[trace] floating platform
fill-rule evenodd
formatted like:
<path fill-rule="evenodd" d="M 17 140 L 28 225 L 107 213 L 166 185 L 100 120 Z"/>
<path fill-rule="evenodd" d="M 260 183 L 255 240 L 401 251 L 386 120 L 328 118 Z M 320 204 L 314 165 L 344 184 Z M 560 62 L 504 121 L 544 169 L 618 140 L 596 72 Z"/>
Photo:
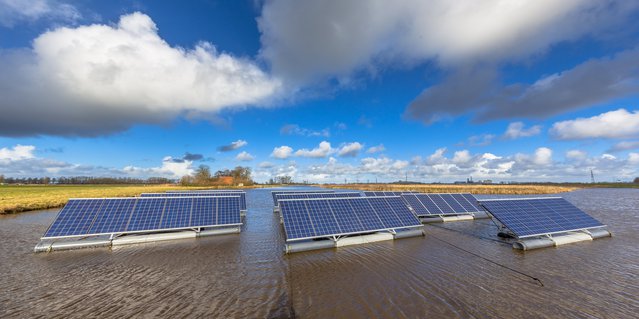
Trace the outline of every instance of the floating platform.
<path fill-rule="evenodd" d="M 598 238 L 611 237 L 612 235 L 608 230 L 600 228 L 596 229 L 593 229 L 575 232 L 570 232 L 542 237 L 536 238 L 529 238 L 521 239 L 513 243 L 513 248 L 526 251 L 536 249 L 550 247 L 554 247 L 572 243 L 587 241 L 591 241 Z"/>
<path fill-rule="evenodd" d="M 284 249 L 287 254 L 291 253 L 315 250 L 341 247 L 385 241 L 404 238 L 424 236 L 424 232 L 422 228 L 410 229 L 393 232 L 378 232 L 370 234 L 361 235 L 338 238 L 328 238 L 320 240 L 313 240 L 287 243 Z"/>
<path fill-rule="evenodd" d="M 231 234 L 241 232 L 240 226 L 229 227 L 209 229 L 205 229 L 198 231 L 181 231 L 165 233 L 137 234 L 130 234 L 112 238 L 96 238 L 73 240 L 51 240 L 43 239 L 34 247 L 34 252 L 45 252 L 69 250 L 88 248 L 107 247 L 127 245 L 162 241 L 195 238 L 209 236 Z"/>
<path fill-rule="evenodd" d="M 438 223 L 445 222 L 466 221 L 478 219 L 487 219 L 491 217 L 484 212 L 479 212 L 471 214 L 449 215 L 442 216 L 438 215 L 428 216 L 420 216 L 420 221 L 423 223 Z"/>

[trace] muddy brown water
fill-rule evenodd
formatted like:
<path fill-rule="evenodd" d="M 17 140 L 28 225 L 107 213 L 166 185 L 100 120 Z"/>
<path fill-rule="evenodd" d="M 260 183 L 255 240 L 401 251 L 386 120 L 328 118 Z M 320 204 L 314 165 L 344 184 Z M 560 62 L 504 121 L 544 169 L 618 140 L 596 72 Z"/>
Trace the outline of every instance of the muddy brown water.
<path fill-rule="evenodd" d="M 267 318 L 532 318 L 637 318 L 639 304 L 639 189 L 586 189 L 560 195 L 608 225 L 615 237 L 526 252 L 517 251 L 496 236 L 496 227 L 488 220 L 425 225 L 426 237 L 283 255 L 284 236 L 277 217 L 272 212 L 270 190 L 249 190 L 247 196 L 249 213 L 240 234 L 120 247 L 112 249 L 103 248 L 36 254 L 31 251 L 56 214 L 55 210 L 26 213 L 0 217 L 0 317 L 160 317 Z"/>

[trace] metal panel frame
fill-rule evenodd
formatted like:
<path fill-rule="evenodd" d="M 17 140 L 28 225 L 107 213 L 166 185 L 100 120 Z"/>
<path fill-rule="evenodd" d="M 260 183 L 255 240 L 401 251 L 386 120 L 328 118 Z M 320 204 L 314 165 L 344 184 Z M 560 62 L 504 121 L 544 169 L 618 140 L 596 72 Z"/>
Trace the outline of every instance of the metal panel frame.
<path fill-rule="evenodd" d="M 169 228 L 145 230 L 101 233 L 90 233 L 78 235 L 57 236 L 45 237 L 41 237 L 40 240 L 63 239 L 89 237 L 112 235 L 138 234 L 141 233 L 151 233 L 184 230 L 193 230 L 205 228 L 215 228 L 235 226 L 240 226 L 244 224 L 240 222 L 241 223 L 208 225 L 200 226 L 194 226 L 174 228 Z M 68 200 L 95 200 L 118 199 L 134 199 L 139 200 L 163 198 L 201 198 L 204 196 L 182 196 L 178 197 L 118 197 L 96 198 L 71 198 Z M 46 234 L 58 218 L 62 210 L 62 209 L 57 213 L 53 222 L 52 222 L 44 233 Z M 240 198 L 240 196 L 214 196 L 220 198 L 224 197 L 235 198 Z M 137 205 L 137 200 L 133 209 L 134 210 Z"/>
<path fill-rule="evenodd" d="M 423 228 L 423 223 L 422 225 L 418 218 L 419 225 L 386 228 L 376 229 L 354 232 L 350 232 L 335 234 L 314 236 L 301 238 L 288 239 L 288 235 L 286 231 L 286 227 L 283 226 L 286 237 L 287 237 L 286 242 L 293 242 L 321 238 L 326 238 L 337 237 L 362 234 L 378 232 L 383 231 L 387 231 L 392 233 L 399 229 Z M 304 201 L 327 200 L 339 200 L 350 199 L 347 197 L 343 198 L 320 198 L 298 199 L 287 199 L 281 201 Z M 362 196 L 357 198 L 365 199 L 374 198 L 381 198 L 396 197 L 400 198 L 400 196 Z M 377 213 L 373 207 L 373 211 L 377 214 Z"/>
<path fill-rule="evenodd" d="M 494 218 L 504 227 L 514 234 L 516 238 L 520 239 L 558 234 L 581 231 L 600 228 L 607 227 L 607 225 L 603 224 L 599 226 L 580 228 L 551 232 L 547 232 L 528 235 L 519 236 L 501 221 L 497 216 L 493 215 L 488 208 L 482 205 L 482 202 L 493 201 L 510 201 L 529 200 L 552 199 L 565 199 L 562 197 L 556 197 L 540 197 L 518 198 L 512 198 L 492 199 L 478 200 L 479 204 Z M 584 212 L 586 215 L 591 216 Z M 573 206 L 575 205 L 569 202 Z M 583 211 L 577 207 L 581 211 Z"/>

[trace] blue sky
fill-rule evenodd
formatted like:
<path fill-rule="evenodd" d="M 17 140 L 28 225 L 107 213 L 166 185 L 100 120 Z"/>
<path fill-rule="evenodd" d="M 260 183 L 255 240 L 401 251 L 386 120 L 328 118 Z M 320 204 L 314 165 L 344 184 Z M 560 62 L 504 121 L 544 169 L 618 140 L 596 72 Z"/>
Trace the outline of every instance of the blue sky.
<path fill-rule="evenodd" d="M 361 181 L 392 181 L 405 178 L 425 182 L 450 182 L 471 177 L 496 181 L 590 181 L 590 169 L 600 181 L 632 180 L 639 172 L 639 4 L 632 1 L 536 1 L 528 3 L 492 1 L 398 1 L 391 6 L 387 2 L 289 1 L 114 1 L 0 1 L 0 145 L 0 174 L 7 176 L 163 176 L 177 179 L 203 164 L 217 170 L 239 165 L 252 167 L 255 179 L 262 182 L 274 176 L 289 175 L 298 181 L 326 182 Z"/>

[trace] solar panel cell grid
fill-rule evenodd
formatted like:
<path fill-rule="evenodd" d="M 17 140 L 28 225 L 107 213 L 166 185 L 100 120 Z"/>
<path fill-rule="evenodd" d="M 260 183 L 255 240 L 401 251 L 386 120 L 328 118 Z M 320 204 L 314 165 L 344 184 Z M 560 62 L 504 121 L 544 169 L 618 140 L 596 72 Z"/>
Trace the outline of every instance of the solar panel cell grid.
<path fill-rule="evenodd" d="M 121 232 L 125 229 L 135 205 L 137 199 L 105 199 L 91 227 L 87 232 L 90 233 L 106 233 Z"/>
<path fill-rule="evenodd" d="M 584 229 L 603 226 L 600 222 L 593 218 L 562 198 L 544 198 L 538 199 L 498 200 L 481 201 L 482 205 L 498 220 L 520 238 L 567 231 Z"/>
<path fill-rule="evenodd" d="M 186 227 L 190 225 L 191 213 L 193 201 L 193 198 L 177 198 L 174 200 L 167 201 L 162 219 L 161 221 L 160 228 L 168 229 L 173 228 L 181 228 Z"/>

